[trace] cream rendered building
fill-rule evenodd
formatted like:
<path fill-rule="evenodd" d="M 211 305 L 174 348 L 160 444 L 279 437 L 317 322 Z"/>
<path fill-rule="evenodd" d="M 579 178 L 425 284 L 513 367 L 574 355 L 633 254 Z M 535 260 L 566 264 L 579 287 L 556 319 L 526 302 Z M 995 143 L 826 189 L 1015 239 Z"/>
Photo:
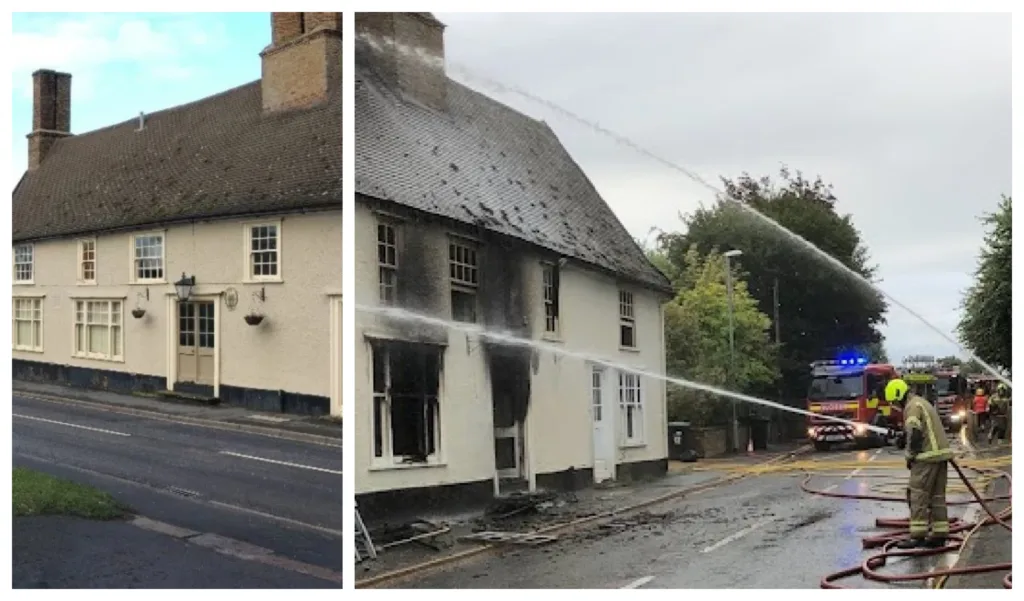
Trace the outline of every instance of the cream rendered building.
<path fill-rule="evenodd" d="M 652 265 L 547 126 L 449 79 L 444 71 L 443 26 L 429 13 L 357 13 L 355 272 L 355 479 L 360 511 L 370 518 L 525 490 L 577 488 L 608 479 L 663 473 L 668 466 L 665 382 L 563 354 L 497 345 L 463 327 L 504 331 L 648 372 L 664 372 L 663 303 L 671 297 L 670 283 Z M 366 309 L 373 307 L 395 307 L 461 324 L 456 329 Z"/>
<path fill-rule="evenodd" d="M 174 391 L 270 411 L 341 415 L 341 285 L 342 271 L 340 39 L 340 13 L 273 13 L 273 42 L 262 52 L 263 79 L 207 98 L 88 133 L 70 135 L 71 75 L 44 70 L 34 73 L 33 129 L 29 136 L 29 168 L 13 193 L 13 378 L 119 391 Z"/>

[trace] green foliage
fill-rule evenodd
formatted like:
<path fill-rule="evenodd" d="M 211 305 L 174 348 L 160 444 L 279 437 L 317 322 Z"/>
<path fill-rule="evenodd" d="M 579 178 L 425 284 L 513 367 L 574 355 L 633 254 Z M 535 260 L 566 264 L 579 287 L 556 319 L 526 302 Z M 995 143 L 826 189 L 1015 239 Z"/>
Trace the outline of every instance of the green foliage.
<path fill-rule="evenodd" d="M 1012 364 L 1011 323 L 1012 289 L 1012 197 L 1003 196 L 996 211 L 983 217 L 987 231 L 972 285 L 967 291 L 963 301 L 963 313 L 957 329 L 962 342 L 984 361 L 998 368 L 1009 370 Z"/>
<path fill-rule="evenodd" d="M 122 517 L 128 509 L 118 502 L 109 494 L 93 488 L 53 477 L 43 473 L 21 468 L 14 468 L 12 475 L 12 503 L 14 516 L 67 515 L 99 520 L 109 520 Z"/>
<path fill-rule="evenodd" d="M 771 324 L 767 316 L 758 310 L 756 301 L 750 297 L 747 287 L 735 270 L 733 275 L 735 370 L 730 378 L 729 310 L 724 257 L 714 249 L 709 255 L 701 255 L 695 247 L 684 254 L 680 263 L 672 263 L 676 280 L 681 287 L 675 299 L 666 305 L 665 318 L 667 365 L 668 373 L 713 386 L 742 391 L 755 387 L 771 385 L 776 379 L 774 348 L 766 334 Z M 686 420 L 698 425 L 725 423 L 731 415 L 729 401 L 718 396 L 670 385 L 668 400 L 669 419 Z"/>
<path fill-rule="evenodd" d="M 683 265 L 692 246 L 705 255 L 715 249 L 740 249 L 743 254 L 736 259 L 743 269 L 750 294 L 762 314 L 775 315 L 775 287 L 779 292 L 780 342 L 778 365 L 783 377 L 781 391 L 784 398 L 798 405 L 803 403 L 809 377 L 807 367 L 810 361 L 831 357 L 842 351 L 863 348 L 884 357 L 880 327 L 886 307 L 881 296 L 868 285 L 858 284 L 739 205 L 755 209 L 812 243 L 870 281 L 876 270 L 869 262 L 868 252 L 849 216 L 837 214 L 832 188 L 818 179 L 811 181 L 784 168 L 780 172 L 782 184 L 778 186 L 767 177 L 756 180 L 745 174 L 734 181 L 724 180 L 726 195 L 710 208 L 701 208 L 685 219 L 686 231 L 659 235 L 660 249 L 673 266 Z"/>

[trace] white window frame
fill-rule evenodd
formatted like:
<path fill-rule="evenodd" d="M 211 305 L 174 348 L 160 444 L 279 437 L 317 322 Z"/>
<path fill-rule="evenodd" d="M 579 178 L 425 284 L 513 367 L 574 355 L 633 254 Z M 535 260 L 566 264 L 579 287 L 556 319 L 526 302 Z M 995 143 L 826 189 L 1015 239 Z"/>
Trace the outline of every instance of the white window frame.
<path fill-rule="evenodd" d="M 243 249 L 245 270 L 243 281 L 251 283 L 278 283 L 283 282 L 283 263 L 282 258 L 283 224 L 281 219 L 273 220 L 248 222 L 243 225 L 243 231 L 244 245 Z M 276 235 L 276 275 L 258 275 L 254 273 L 254 253 L 260 251 L 253 251 L 252 247 L 253 235 L 253 229 L 261 227 L 275 227 Z"/>
<path fill-rule="evenodd" d="M 480 264 L 479 259 L 481 246 L 478 241 L 466 237 L 450 234 L 448 238 L 448 271 L 450 287 L 449 299 L 453 291 L 472 296 L 474 303 L 474 319 L 472 323 L 477 323 L 480 317 L 479 312 L 479 300 L 478 296 L 480 273 Z M 473 263 L 461 262 L 451 256 L 454 249 L 463 248 L 464 250 L 473 252 Z M 474 276 L 472 280 L 456 276 L 454 272 L 461 267 L 465 271 L 470 270 Z M 452 303 L 452 318 L 455 319 L 454 303 Z"/>
<path fill-rule="evenodd" d="M 130 236 L 129 241 L 130 246 L 129 251 L 130 282 L 134 284 L 161 284 L 167 282 L 168 267 L 166 258 L 167 252 L 167 240 L 166 231 L 151 231 L 149 232 L 139 232 Z M 139 259 L 136 254 L 136 240 L 145 237 L 159 237 L 161 240 L 161 252 L 160 256 L 161 268 L 161 277 L 157 278 L 142 278 L 138 277 L 138 263 Z"/>
<path fill-rule="evenodd" d="M 384 219 L 378 219 L 376 231 L 376 246 L 378 273 L 378 300 L 381 305 L 388 306 L 397 306 L 397 283 L 399 258 L 398 253 L 400 231 L 397 223 Z M 394 244 L 390 244 L 385 240 L 381 240 L 381 228 L 389 229 L 393 235 Z M 393 251 L 394 261 L 387 262 L 387 251 L 390 247 Z M 391 273 L 391 282 L 387 285 L 384 280 L 384 273 Z M 391 299 L 387 301 L 385 292 L 389 288 L 391 292 Z M 381 261 L 381 254 L 382 248 L 385 252 L 385 259 Z"/>
<path fill-rule="evenodd" d="M 74 297 L 72 307 L 72 356 L 77 358 L 115 362 L 124 362 L 124 307 L 125 303 L 123 298 L 96 298 Z M 107 353 L 93 353 L 88 351 L 91 333 L 89 325 L 105 325 L 103 324 L 90 324 L 88 320 L 88 309 L 90 303 L 106 303 L 106 320 Z M 120 353 L 114 355 L 115 339 Z M 113 323 L 116 315 L 118 323 Z M 81 339 L 78 331 L 81 326 Z M 79 348 L 79 340 L 81 340 L 81 348 Z M 116 334 L 113 328 L 117 328 Z M 117 306 L 115 311 L 115 302 Z"/>
<path fill-rule="evenodd" d="M 369 437 L 371 464 L 380 469 L 403 467 L 410 468 L 443 465 L 441 422 L 441 399 L 443 395 L 443 378 L 439 378 L 436 408 L 434 415 L 434 453 L 428 456 L 426 463 L 406 463 L 406 456 L 394 456 L 393 433 L 391 421 L 391 401 L 390 394 L 391 386 L 390 359 L 391 349 L 384 345 L 384 393 L 373 390 L 373 376 L 375 351 L 370 343 L 371 373 L 371 394 L 372 404 L 370 410 L 371 432 Z M 382 432 L 381 456 L 376 456 L 375 441 L 378 427 Z M 375 416 L 377 404 L 382 405 L 379 424 Z"/>
<path fill-rule="evenodd" d="M 549 338 L 559 338 L 561 332 L 560 287 L 557 291 L 554 286 L 555 275 L 559 269 L 558 263 L 546 262 L 541 262 L 542 270 L 542 293 L 544 325 L 544 335 Z M 553 305 L 558 309 L 557 314 L 549 319 L 548 312 L 548 308 Z M 561 277 L 557 278 L 560 282 Z"/>
<path fill-rule="evenodd" d="M 636 320 L 635 313 L 635 295 L 630 291 L 619 288 L 618 295 L 619 317 L 618 323 L 619 327 L 617 334 L 620 349 L 633 351 L 638 349 Z M 622 343 L 622 335 L 621 331 L 623 327 L 629 327 L 632 332 L 632 346 L 627 346 Z"/>
<path fill-rule="evenodd" d="M 642 389 L 642 377 L 638 374 L 620 371 L 618 388 L 620 416 L 619 420 L 620 428 L 620 447 L 646 446 L 644 411 L 644 395 Z M 628 417 L 631 408 L 632 411 L 634 430 L 631 434 L 628 430 L 630 423 Z"/>
<path fill-rule="evenodd" d="M 97 285 L 98 251 L 98 242 L 96 238 L 82 238 L 77 241 L 77 281 L 78 285 Z M 92 278 L 87 280 L 86 273 L 85 264 L 87 260 L 85 256 L 85 244 L 92 244 L 92 256 L 91 260 L 92 266 Z"/>
<path fill-rule="evenodd" d="M 34 244 L 30 243 L 15 244 L 13 248 L 12 257 L 12 273 L 14 285 L 34 285 Z M 18 253 L 19 249 L 27 249 L 29 256 L 28 266 L 29 272 L 27 279 L 19 279 L 18 266 L 26 263 L 18 263 Z"/>
<path fill-rule="evenodd" d="M 44 296 L 13 296 L 12 301 L 12 349 L 16 351 L 42 353 L 44 352 L 45 331 Z M 33 339 L 30 344 L 19 344 L 17 337 L 17 326 L 19 321 L 27 321 L 33 324 L 39 322 L 39 329 L 38 340 Z M 26 320 L 18 318 L 18 302 L 27 302 L 31 304 L 32 316 Z M 35 330 L 33 326 L 32 331 L 35 339 Z M 38 319 L 34 313 L 38 310 Z"/>

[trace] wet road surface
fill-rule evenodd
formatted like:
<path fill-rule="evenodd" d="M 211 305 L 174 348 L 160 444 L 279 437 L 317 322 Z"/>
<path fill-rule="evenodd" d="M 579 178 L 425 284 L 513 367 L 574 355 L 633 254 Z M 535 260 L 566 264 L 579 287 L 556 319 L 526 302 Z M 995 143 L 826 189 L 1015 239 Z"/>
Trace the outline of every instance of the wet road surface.
<path fill-rule="evenodd" d="M 823 575 L 858 565 L 869 552 L 862 550 L 862 538 L 883 532 L 874 525 L 878 517 L 906 518 L 908 509 L 901 503 L 835 499 L 808 494 L 799 489 L 803 474 L 779 473 L 754 476 L 651 508 L 627 528 L 598 528 L 564 536 L 558 543 L 542 548 L 504 551 L 392 584 L 397 587 L 432 588 L 818 588 Z M 836 492 L 877 493 L 901 495 L 908 472 L 904 468 L 879 470 L 870 467 L 875 460 L 890 462 L 901 458 L 893 448 L 864 451 L 841 451 L 804 456 L 820 463 L 824 475 L 813 480 L 812 487 Z M 894 573 L 927 571 L 940 560 L 932 559 L 892 560 L 885 570 Z M 886 587 L 857 577 L 841 583 L 853 587 Z M 950 507 L 951 517 L 961 517 L 964 507 Z M 850 469 L 853 460 L 865 468 Z M 922 583 L 909 583 L 902 586 L 920 587 Z M 876 476 L 883 473 L 890 478 L 883 481 Z M 842 464 L 842 469 L 828 467 Z"/>
<path fill-rule="evenodd" d="M 216 430 L 36 400 L 13 394 L 13 464 L 105 489 L 140 515 L 192 530 L 214 533 L 270 549 L 281 556 L 340 572 L 342 564 L 342 459 L 339 449 L 240 432 Z"/>

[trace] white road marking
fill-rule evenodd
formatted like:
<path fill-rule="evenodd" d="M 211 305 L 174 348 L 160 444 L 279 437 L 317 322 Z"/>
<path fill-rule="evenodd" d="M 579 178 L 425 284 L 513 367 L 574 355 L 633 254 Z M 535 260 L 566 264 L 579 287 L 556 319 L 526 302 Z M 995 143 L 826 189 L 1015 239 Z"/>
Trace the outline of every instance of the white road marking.
<path fill-rule="evenodd" d="M 828 493 L 837 488 L 837 484 L 831 484 L 822 491 Z"/>
<path fill-rule="evenodd" d="M 338 475 L 342 475 L 342 471 L 301 464 L 270 459 L 236 453 L 228 451 L 221 451 L 221 454 L 241 458 L 281 465 L 298 468 L 334 474 Z"/>
<path fill-rule="evenodd" d="M 772 522 L 775 519 L 773 518 L 763 520 L 733 534 L 710 546 L 706 547 L 702 550 L 702 553 L 708 553 L 713 551 L 739 539 Z"/>
<path fill-rule="evenodd" d="M 644 576 L 646 577 L 639 578 L 623 586 L 619 589 L 635 589 L 639 588 L 653 580 L 655 576 Z"/>
<path fill-rule="evenodd" d="M 46 419 L 37 417 L 18 414 L 11 414 L 15 417 L 65 426 L 114 435 L 126 437 L 130 437 L 131 434 L 116 431 L 108 430 L 75 424 Z"/>

